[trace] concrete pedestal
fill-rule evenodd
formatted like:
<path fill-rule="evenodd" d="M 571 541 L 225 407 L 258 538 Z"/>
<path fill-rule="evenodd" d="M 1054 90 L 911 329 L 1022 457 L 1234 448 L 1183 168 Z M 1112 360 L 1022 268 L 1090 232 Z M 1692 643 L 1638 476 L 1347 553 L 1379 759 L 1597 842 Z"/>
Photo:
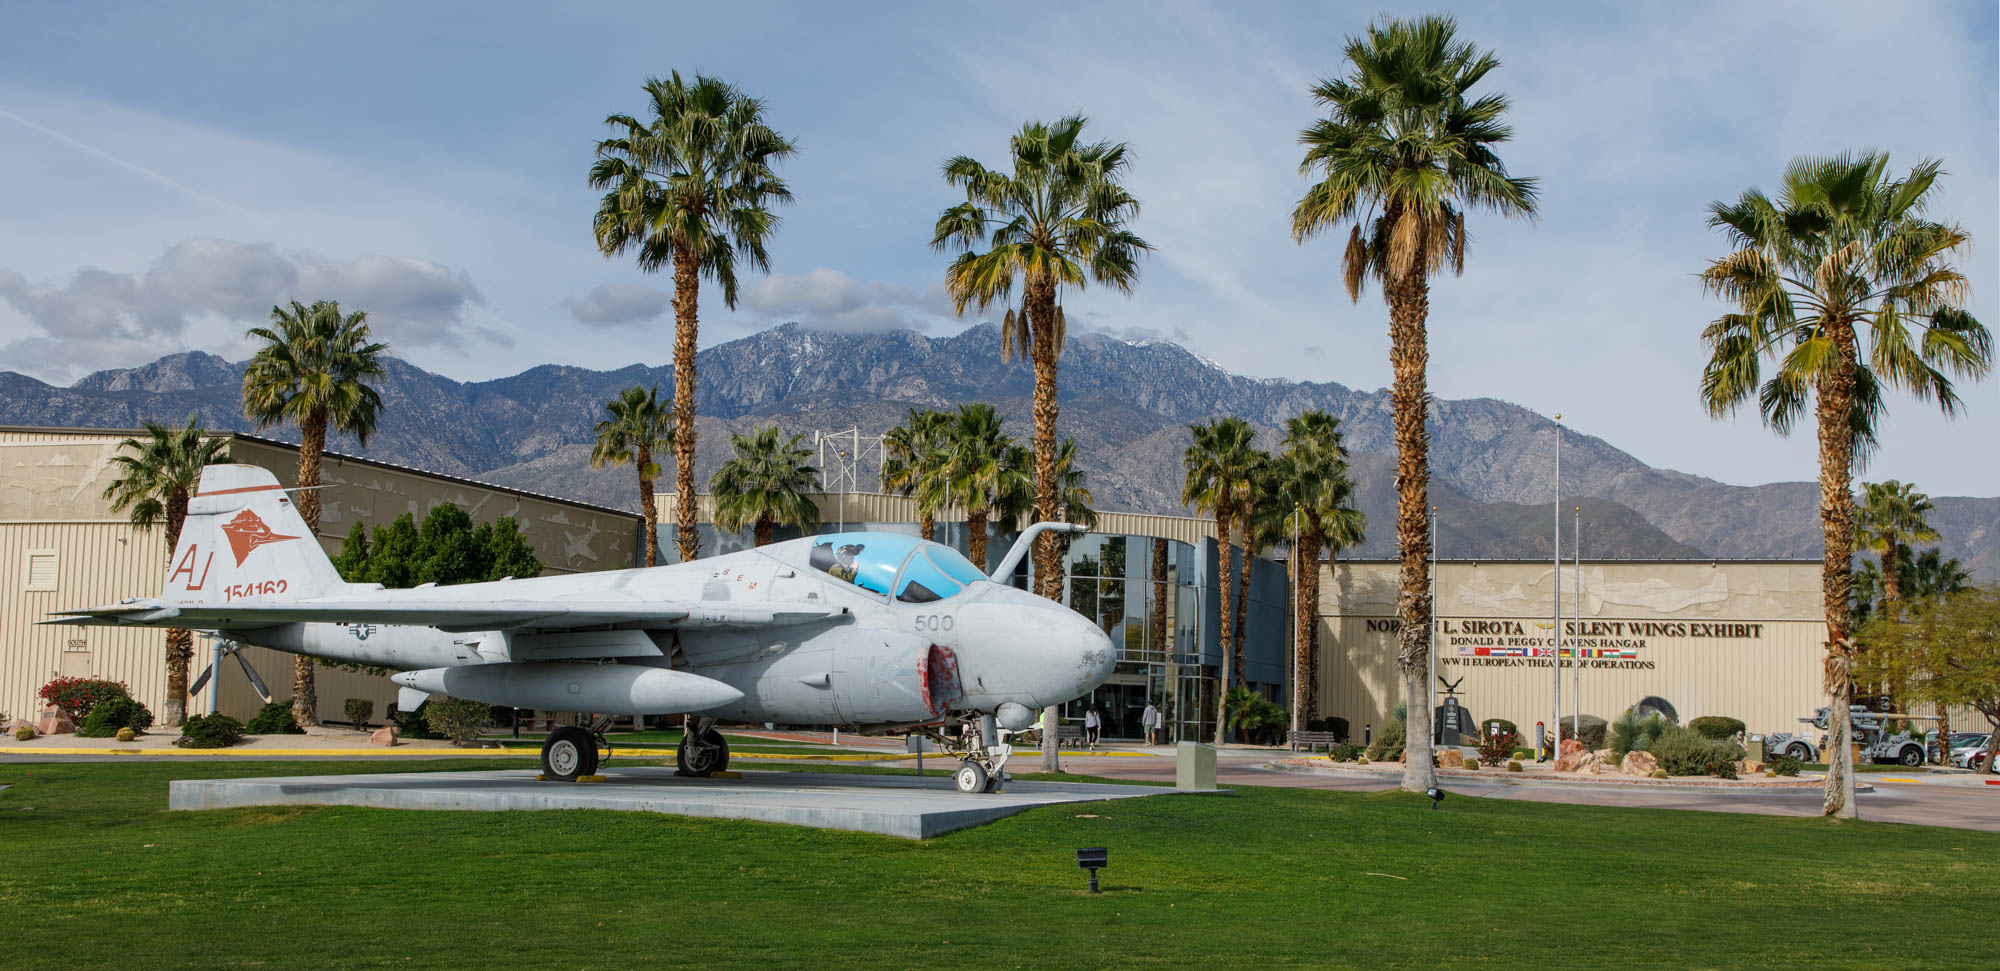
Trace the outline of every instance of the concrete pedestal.
<path fill-rule="evenodd" d="M 1176 787 L 1180 789 L 1211 790 L 1216 789 L 1216 750 L 1211 745 L 1187 741 L 1177 743 Z"/>

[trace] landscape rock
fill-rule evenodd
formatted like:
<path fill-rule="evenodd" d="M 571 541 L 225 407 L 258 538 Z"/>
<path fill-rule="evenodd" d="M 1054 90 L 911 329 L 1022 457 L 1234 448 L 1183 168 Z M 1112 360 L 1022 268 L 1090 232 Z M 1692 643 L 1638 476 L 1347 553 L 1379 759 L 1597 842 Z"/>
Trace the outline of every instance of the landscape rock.
<path fill-rule="evenodd" d="M 1580 741 L 1571 738 L 1562 740 L 1559 746 L 1558 753 L 1559 758 L 1583 752 L 1585 748 Z"/>
<path fill-rule="evenodd" d="M 1462 768 L 1466 761 L 1463 752 L 1456 748 L 1446 748 L 1440 754 L 1440 766 L 1446 768 Z"/>
<path fill-rule="evenodd" d="M 371 745 L 384 746 L 393 746 L 397 744 L 398 733 L 394 726 L 385 726 L 371 733 L 369 741 Z"/>
<path fill-rule="evenodd" d="M 45 708 L 36 727 L 39 733 L 43 735 L 62 734 L 72 733 L 74 729 L 74 723 L 53 705 Z"/>
<path fill-rule="evenodd" d="M 1632 751 L 1625 756 L 1619 767 L 1622 774 L 1641 777 L 1649 777 L 1659 767 L 1657 759 L 1649 753 L 1642 751 Z"/>
<path fill-rule="evenodd" d="M 1752 760 L 1745 760 L 1737 762 L 1737 771 L 1739 775 L 1748 775 L 1762 772 L 1766 766 L 1764 762 Z"/>
<path fill-rule="evenodd" d="M 1560 773 L 1575 773 L 1583 766 L 1587 753 L 1583 753 L 1580 749 L 1566 752 L 1558 756 L 1553 765 L 1553 771 Z"/>

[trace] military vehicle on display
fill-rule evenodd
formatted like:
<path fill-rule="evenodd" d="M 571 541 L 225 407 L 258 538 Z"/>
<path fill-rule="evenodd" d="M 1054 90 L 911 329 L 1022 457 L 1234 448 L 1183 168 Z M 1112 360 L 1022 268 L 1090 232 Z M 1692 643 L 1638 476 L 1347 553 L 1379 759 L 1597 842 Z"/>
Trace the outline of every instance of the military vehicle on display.
<path fill-rule="evenodd" d="M 1860 757 L 1876 763 L 1899 763 L 1906 766 L 1920 766 L 1926 762 L 1924 737 L 1905 731 L 1887 733 L 1886 722 L 1893 721 L 1928 720 L 1920 716 L 1881 713 L 1870 710 L 1864 705 L 1850 705 L 1851 737 L 1860 748 Z M 1788 755 L 1803 762 L 1822 762 L 1822 741 L 1802 734 L 1772 733 L 1765 737 L 1765 752 L 1771 758 Z M 1824 732 L 1830 730 L 1829 707 L 1819 707 L 1811 718 L 1801 717 L 1799 721 L 1810 724 Z"/>
<path fill-rule="evenodd" d="M 1025 530 L 989 576 L 952 548 L 897 533 L 851 532 L 819 535 L 676 565 L 528 579 L 395 590 L 343 581 L 273 475 L 258 467 L 217 464 L 201 475 L 161 596 L 59 613 L 53 624 L 195 628 L 229 641 L 333 660 L 392 668 L 407 711 L 434 693 L 511 707 L 598 714 L 592 728 L 555 728 L 541 746 L 543 774 L 561 782 L 595 774 L 610 716 L 688 714 L 677 760 L 681 772 L 702 777 L 727 768 L 728 750 L 717 720 L 823 725 L 929 734 L 962 759 L 953 779 L 962 792 L 994 791 L 1005 783 L 1010 733 L 1028 728 L 1036 710 L 1080 698 L 1107 680 L 1118 656 L 1108 636 L 1084 616 L 1006 583 L 1038 534 L 1081 527 L 1043 522 Z M 963 742 L 945 727 L 954 720 L 978 726 Z"/>

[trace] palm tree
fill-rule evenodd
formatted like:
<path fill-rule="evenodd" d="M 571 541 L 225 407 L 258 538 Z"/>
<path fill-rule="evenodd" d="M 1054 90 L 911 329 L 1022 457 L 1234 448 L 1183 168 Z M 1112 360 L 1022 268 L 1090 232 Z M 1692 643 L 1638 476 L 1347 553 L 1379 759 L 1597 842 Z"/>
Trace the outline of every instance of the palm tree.
<path fill-rule="evenodd" d="M 1824 681 L 1833 711 L 1845 711 L 1851 697 L 1852 640 L 1848 613 L 1854 537 L 1853 469 L 1873 446 L 1887 387 L 1902 387 L 1954 417 L 1960 410 L 1953 377 L 1982 377 L 1990 367 L 1991 336 L 1964 307 L 1970 290 L 1966 279 L 1949 260 L 1971 243 L 1966 229 L 1925 217 L 1941 166 L 1923 160 L 1902 180 L 1887 175 L 1888 155 L 1873 152 L 1794 160 L 1787 166 L 1777 200 L 1751 188 L 1733 202 L 1711 203 L 1709 224 L 1724 231 L 1734 251 L 1713 261 L 1702 273 L 1703 288 L 1735 305 L 1703 331 L 1703 342 L 1711 354 L 1700 383 L 1703 406 L 1715 417 L 1728 416 L 1754 395 L 1764 422 L 1786 435 L 1811 406 L 1816 420 L 1820 465 L 1824 608 L 1828 632 Z M 1855 815 L 1848 719 L 1833 718 L 1823 813 L 1846 817 Z M 1768 379 L 1759 370 L 1766 354 L 1780 362 Z"/>
<path fill-rule="evenodd" d="M 1367 279 L 1378 281 L 1389 307 L 1393 386 L 1391 395 L 1398 462 L 1399 660 L 1409 709 L 1420 712 L 1424 704 L 1432 609 L 1428 587 L 1428 394 L 1426 386 L 1429 278 L 1449 266 L 1455 274 L 1463 269 L 1466 210 L 1479 206 L 1507 216 L 1530 216 L 1535 210 L 1535 181 L 1511 176 L 1493 149 L 1512 135 L 1502 120 L 1509 103 L 1503 94 L 1470 97 L 1469 91 L 1499 64 L 1497 58 L 1458 38 L 1450 17 L 1426 16 L 1414 20 L 1384 19 L 1348 41 L 1344 52 L 1352 67 L 1347 77 L 1323 80 L 1312 91 L 1330 113 L 1299 135 L 1307 149 L 1300 169 L 1321 174 L 1293 211 L 1293 236 L 1300 243 L 1323 231 L 1352 223 L 1342 261 L 1346 289 L 1356 302 Z M 1402 788 L 1420 792 L 1434 785 L 1428 733 L 1412 733 Z"/>
<path fill-rule="evenodd" d="M 1008 306 L 1001 329 L 1003 362 L 1017 350 L 1032 361 L 1036 381 L 1033 400 L 1036 519 L 1058 519 L 1057 367 L 1067 334 L 1062 305 L 1064 287 L 1080 290 L 1092 281 L 1129 294 L 1138 277 L 1138 257 L 1151 247 L 1128 228 L 1140 205 L 1120 182 L 1130 161 L 1124 143 L 1083 142 L 1084 117 L 1075 114 L 1052 123 L 1028 122 L 1011 140 L 1008 166 L 991 170 L 968 156 L 953 157 L 942 165 L 945 181 L 965 189 L 965 201 L 941 212 L 934 229 L 933 249 L 960 252 L 947 271 L 946 285 L 958 311 L 1000 303 Z M 1046 534 L 1037 541 L 1034 559 L 1039 594 L 1060 601 L 1064 582 L 1056 537 Z M 1021 312 L 1012 309 L 1016 277 L 1020 278 Z"/>
<path fill-rule="evenodd" d="M 1252 534 L 1259 521 L 1260 499 L 1268 490 L 1268 478 L 1271 456 L 1263 450 L 1252 448 L 1245 454 L 1237 482 L 1236 511 L 1241 534 L 1240 553 L 1242 568 L 1237 578 L 1235 615 L 1238 621 L 1234 633 L 1235 673 L 1237 684 L 1247 683 L 1247 661 L 1246 648 L 1248 620 L 1248 594 L 1254 572 L 1257 553 L 1270 547 L 1269 537 Z"/>
<path fill-rule="evenodd" d="M 988 403 L 970 403 L 961 406 L 947 431 L 947 455 L 944 467 L 944 499 L 965 510 L 969 557 L 981 570 L 987 569 L 988 523 L 996 518 L 1009 524 L 1028 504 L 1033 491 L 1030 453 L 1002 432 L 1001 415 Z"/>
<path fill-rule="evenodd" d="M 1890 480 L 1882 483 L 1863 483 L 1864 499 L 1857 511 L 1856 541 L 1862 550 L 1877 554 L 1884 587 L 1883 607 L 1893 615 L 1896 603 L 1902 598 L 1899 573 L 1900 553 L 1917 543 L 1937 542 L 1940 536 L 1928 523 L 1926 517 L 1934 509 L 1927 495 L 1915 491 L 1913 485 Z"/>
<path fill-rule="evenodd" d="M 939 482 L 946 456 L 947 431 L 953 421 L 949 414 L 937 410 L 910 408 L 905 423 L 890 430 L 884 437 L 884 455 L 880 471 L 882 486 L 893 494 L 913 497 L 918 508 L 920 536 L 927 541 L 934 540 L 936 514 L 939 510 L 944 491 Z"/>
<path fill-rule="evenodd" d="M 1319 560 L 1321 552 L 1329 549 L 1336 558 L 1340 549 L 1363 543 L 1366 517 L 1355 505 L 1354 485 L 1348 475 L 1347 456 L 1337 418 L 1322 411 L 1309 411 L 1287 420 L 1283 451 L 1273 460 L 1269 482 L 1270 512 L 1259 519 L 1269 524 L 1266 535 L 1270 544 L 1298 537 L 1292 560 L 1298 586 L 1294 619 L 1296 668 L 1300 673 L 1300 683 L 1295 689 L 1294 720 L 1302 725 L 1317 715 L 1318 685 L 1318 610 L 1320 583 Z"/>
<path fill-rule="evenodd" d="M 711 479 L 711 489 L 716 501 L 716 525 L 729 530 L 739 530 L 747 523 L 754 524 L 754 546 L 769 545 L 775 525 L 787 525 L 808 533 L 817 530 L 820 520 L 818 508 L 811 495 L 822 492 L 811 449 L 803 445 L 804 435 L 785 437 L 779 427 L 771 424 L 748 435 L 732 434 L 733 457 L 722 465 Z"/>
<path fill-rule="evenodd" d="M 1231 540 L 1243 475 L 1254 449 L 1254 430 L 1241 418 L 1230 417 L 1212 420 L 1207 425 L 1190 425 L 1191 443 L 1184 453 L 1184 475 L 1183 502 L 1213 515 L 1216 526 L 1219 575 L 1219 641 L 1223 655 L 1219 678 L 1216 744 L 1221 744 L 1225 737 L 1225 721 L 1221 698 L 1227 693 L 1232 666 L 1239 684 L 1243 679 L 1242 663 L 1230 663 L 1236 639 L 1232 636 L 1236 619 L 1231 605 L 1234 569 Z"/>
<path fill-rule="evenodd" d="M 1972 587 L 1972 576 L 1957 558 L 1944 559 L 1939 549 L 1932 548 L 1912 557 L 1907 549 L 1901 551 L 1902 568 L 1907 570 L 1901 581 L 1903 591 L 1914 599 L 1933 600 L 1950 594 L 1964 592 Z"/>
<path fill-rule="evenodd" d="M 382 362 L 386 344 L 372 341 L 365 312 L 357 311 L 343 316 L 336 301 L 317 301 L 308 308 L 293 300 L 288 307 L 273 307 L 270 327 L 253 328 L 246 335 L 263 341 L 246 368 L 243 387 L 245 412 L 263 428 L 285 420 L 297 425 L 301 438 L 295 507 L 316 539 L 318 535 L 320 466 L 329 428 L 354 435 L 363 447 L 374 432 L 381 408 L 381 397 L 369 381 L 386 373 Z M 292 708 L 299 725 L 317 725 L 313 659 L 301 654 L 295 658 Z"/>
<path fill-rule="evenodd" d="M 593 468 L 630 463 L 635 467 L 641 509 L 645 524 L 645 567 L 656 566 L 658 558 L 658 519 L 653 482 L 662 473 L 654 454 L 673 447 L 676 437 L 669 415 L 657 395 L 657 388 L 647 389 L 634 385 L 605 403 L 604 408 L 609 417 L 596 423 L 590 463 Z"/>
<path fill-rule="evenodd" d="M 1074 438 L 1065 437 L 1058 448 L 1054 465 L 1057 478 L 1056 520 L 1082 526 L 1087 530 L 1096 528 L 1098 517 L 1092 506 L 1095 498 L 1087 485 L 1087 475 L 1076 463 L 1077 444 Z"/>
<path fill-rule="evenodd" d="M 677 546 L 683 563 L 698 557 L 694 486 L 696 367 L 699 287 L 702 277 L 720 284 L 725 306 L 736 307 L 738 260 L 759 272 L 770 268 L 766 244 L 780 225 L 771 205 L 792 199 L 787 185 L 774 173 L 773 164 L 796 153 L 795 145 L 763 121 L 764 102 L 717 78 L 699 75 L 688 85 L 676 70 L 668 80 L 650 79 L 644 84 L 650 114 L 646 123 L 620 113 L 604 119 L 618 134 L 599 142 L 588 178 L 591 189 L 605 190 L 592 224 L 596 243 L 606 257 L 636 249 L 640 269 L 651 273 L 672 264 L 676 323 L 674 396 Z"/>
<path fill-rule="evenodd" d="M 226 440 L 209 434 L 197 425 L 196 415 L 191 413 L 184 428 L 172 429 L 150 421 L 143 422 L 145 438 L 128 438 L 120 443 L 119 453 L 112 458 L 119 474 L 102 493 L 114 512 L 128 510 L 132 526 L 146 530 L 163 520 L 169 568 L 176 551 L 190 498 L 198 487 L 202 467 L 228 461 Z M 162 723 L 175 727 L 185 721 L 189 666 L 192 655 L 192 633 L 184 629 L 169 629 L 166 641 L 166 698 Z"/>

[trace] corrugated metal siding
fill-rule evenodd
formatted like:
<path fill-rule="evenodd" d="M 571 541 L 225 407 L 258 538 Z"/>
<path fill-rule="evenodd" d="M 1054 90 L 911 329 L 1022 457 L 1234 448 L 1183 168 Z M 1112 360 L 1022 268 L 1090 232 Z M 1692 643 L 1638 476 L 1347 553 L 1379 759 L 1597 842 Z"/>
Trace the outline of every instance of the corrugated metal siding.
<path fill-rule="evenodd" d="M 162 530 L 140 532 L 121 522 L 93 523 L 0 523 L 0 644 L 0 710 L 15 718 L 30 717 L 41 711 L 37 691 L 47 680 L 66 671 L 125 681 L 136 696 L 157 712 L 164 699 L 164 631 L 37 625 L 50 611 L 109 602 L 138 590 L 157 590 L 167 567 Z M 57 583 L 52 591 L 26 591 L 27 550 L 52 548 L 56 553 Z M 69 651 L 73 643 L 82 647 L 82 652 Z"/>

